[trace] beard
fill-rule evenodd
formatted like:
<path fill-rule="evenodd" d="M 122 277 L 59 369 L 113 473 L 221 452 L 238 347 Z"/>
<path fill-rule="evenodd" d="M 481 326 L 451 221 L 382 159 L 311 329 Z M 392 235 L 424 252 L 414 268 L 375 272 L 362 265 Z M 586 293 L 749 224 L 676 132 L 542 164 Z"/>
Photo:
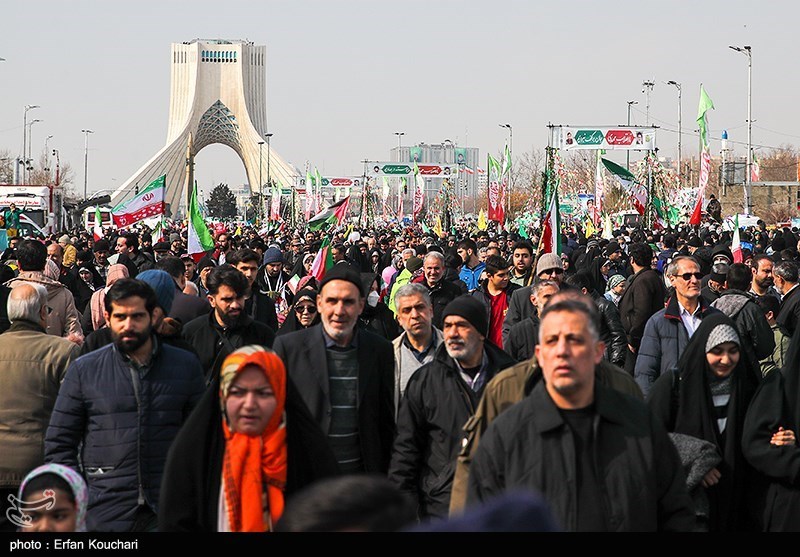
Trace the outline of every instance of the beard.
<path fill-rule="evenodd" d="M 219 307 L 214 311 L 216 311 L 218 316 L 226 326 L 231 326 L 237 323 L 241 316 L 242 312 L 238 309 L 237 312 L 233 313 L 229 310 L 223 312 Z"/>
<path fill-rule="evenodd" d="M 150 337 L 152 329 L 148 327 L 146 331 L 140 332 L 128 332 L 123 335 L 112 331 L 112 337 L 115 344 L 121 352 L 128 354 L 135 351 L 146 343 Z"/>

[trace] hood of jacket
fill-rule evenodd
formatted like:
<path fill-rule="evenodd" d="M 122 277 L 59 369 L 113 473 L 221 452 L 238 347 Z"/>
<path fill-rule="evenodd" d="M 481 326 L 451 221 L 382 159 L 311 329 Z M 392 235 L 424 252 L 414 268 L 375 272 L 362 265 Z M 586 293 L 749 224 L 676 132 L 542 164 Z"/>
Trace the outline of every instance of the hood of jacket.
<path fill-rule="evenodd" d="M 720 297 L 715 300 L 711 305 L 724 313 L 733 319 L 742 309 L 748 301 L 752 299 L 747 293 L 737 290 L 730 289 L 721 293 Z"/>

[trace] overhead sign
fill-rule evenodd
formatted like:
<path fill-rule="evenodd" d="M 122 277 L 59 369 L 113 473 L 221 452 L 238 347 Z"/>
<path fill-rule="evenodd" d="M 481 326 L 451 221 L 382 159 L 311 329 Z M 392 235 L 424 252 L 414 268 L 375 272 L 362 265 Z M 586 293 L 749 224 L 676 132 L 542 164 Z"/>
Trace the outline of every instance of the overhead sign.
<path fill-rule="evenodd" d="M 321 179 L 321 186 L 328 188 L 341 188 L 360 187 L 363 181 L 363 177 L 323 177 Z M 298 192 L 305 192 L 306 180 L 305 178 L 299 178 L 298 183 Z M 314 184 L 316 186 L 315 181 Z"/>
<path fill-rule="evenodd" d="M 374 162 L 369 166 L 370 170 L 370 176 L 385 176 L 389 177 L 394 176 L 405 176 L 412 175 L 414 171 L 413 164 L 409 164 L 392 162 Z M 426 177 L 437 178 L 446 178 L 457 174 L 459 170 L 458 164 L 418 164 L 420 174 Z"/>
<path fill-rule="evenodd" d="M 575 127 L 555 126 L 553 130 L 553 145 L 563 150 L 596 150 L 600 149 L 613 150 L 654 150 L 656 146 L 656 127 L 636 127 L 632 126 L 610 127 Z"/>

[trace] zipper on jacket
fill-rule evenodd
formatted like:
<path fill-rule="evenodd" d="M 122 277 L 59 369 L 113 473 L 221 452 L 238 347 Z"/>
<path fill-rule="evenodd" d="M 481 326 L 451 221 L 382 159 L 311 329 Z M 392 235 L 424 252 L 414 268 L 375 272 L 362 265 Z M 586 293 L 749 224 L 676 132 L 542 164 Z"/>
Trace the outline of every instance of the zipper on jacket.
<path fill-rule="evenodd" d="M 137 437 L 136 441 L 137 447 L 137 469 L 138 491 L 138 505 L 141 506 L 146 503 L 142 482 L 141 461 L 141 417 L 142 411 L 141 407 L 140 384 L 138 373 L 132 365 L 128 365 L 132 380 L 137 407 Z"/>

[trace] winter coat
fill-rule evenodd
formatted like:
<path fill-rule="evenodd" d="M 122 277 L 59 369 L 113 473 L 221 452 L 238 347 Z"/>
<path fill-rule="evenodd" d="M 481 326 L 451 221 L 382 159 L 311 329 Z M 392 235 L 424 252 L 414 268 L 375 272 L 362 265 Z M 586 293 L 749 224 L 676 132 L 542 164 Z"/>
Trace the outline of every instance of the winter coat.
<path fill-rule="evenodd" d="M 628 284 L 620 300 L 618 308 L 621 322 L 627 336 L 627 343 L 638 350 L 643 336 L 646 323 L 651 316 L 664 308 L 665 287 L 661 276 L 654 270 L 647 268 L 641 270 L 628 279 Z"/>
<path fill-rule="evenodd" d="M 0 443 L 0 488 L 16 488 L 30 471 L 43 463 L 45 434 L 61 383 L 71 362 L 79 356 L 79 346 L 67 340 L 47 334 L 38 324 L 18 319 L 0 338 Z"/>
<path fill-rule="evenodd" d="M 771 355 L 775 347 L 775 339 L 769 324 L 761 309 L 750 294 L 739 290 L 730 289 L 723 292 L 717 300 L 710 305 L 717 308 L 732 319 L 736 325 L 740 338 L 742 350 L 748 353 L 749 361 L 755 363 Z"/>
<path fill-rule="evenodd" d="M 646 399 L 653 384 L 660 375 L 676 367 L 679 359 L 690 340 L 688 334 L 680 316 L 680 307 L 676 297 L 672 296 L 668 302 L 667 306 L 653 315 L 647 322 L 639 349 L 634 373 L 634 377 Z M 704 319 L 708 315 L 720 312 L 715 308 L 707 305 L 700 296 L 698 302 L 700 306 L 700 318 Z"/>
<path fill-rule="evenodd" d="M 786 335 L 793 336 L 800 320 L 800 286 L 796 286 L 783 297 L 780 306 L 779 312 L 776 321 Z"/>
<path fill-rule="evenodd" d="M 37 283 L 44 286 L 47 290 L 47 304 L 50 309 L 47 319 L 47 333 L 52 335 L 65 337 L 71 334 L 83 338 L 83 332 L 80 322 L 81 316 L 76 307 L 72 293 L 61 283 L 47 278 L 42 272 L 34 271 L 21 271 L 17 277 L 7 282 L 6 286 L 12 287 L 21 282 Z"/>
<path fill-rule="evenodd" d="M 442 344 L 437 350 L 434 360 L 417 370 L 408 382 L 400 408 L 388 478 L 416 501 L 419 517 L 445 517 L 448 513 L 456 458 L 460 447 L 461 428 L 474 411 L 483 390 L 476 392 L 464 381 L 454 360 L 449 355 Z M 485 379 L 486 383 L 499 371 L 515 363 L 506 353 L 489 343 L 484 343 L 484 350 L 488 360 Z"/>
<path fill-rule="evenodd" d="M 428 283 L 423 275 L 412 280 L 411 282 L 421 284 L 428 288 L 433 308 L 433 317 L 432 322 L 433 326 L 441 329 L 443 326 L 443 312 L 448 303 L 462 294 L 461 290 L 455 283 L 447 281 L 444 277 L 431 287 Z"/>
<path fill-rule="evenodd" d="M 470 269 L 466 264 L 462 265 L 461 270 L 458 277 L 466 284 L 468 292 L 471 292 L 477 289 L 480 284 L 480 277 L 485 268 L 485 262 L 479 262 L 474 269 Z"/>
<path fill-rule="evenodd" d="M 539 321 L 538 316 L 535 314 L 512 326 L 507 339 L 504 345 L 504 350 L 513 358 L 519 362 L 533 358 L 535 354 L 535 347 L 538 343 L 538 339 Z"/>
<path fill-rule="evenodd" d="M 624 367 L 626 355 L 628 350 L 626 336 L 621 322 L 619 313 L 615 304 L 595 292 L 592 296 L 601 318 L 600 323 L 600 338 L 606 345 L 605 358 L 612 363 L 621 367 Z"/>
<path fill-rule="evenodd" d="M 609 531 L 688 531 L 693 527 L 694 515 L 686 484 L 686 478 L 676 450 L 662 425 L 657 422 L 643 402 L 595 383 L 594 441 L 592 448 L 600 492 L 605 497 L 596 503 L 604 516 Z M 541 493 L 560 524 L 566 531 L 575 531 L 578 523 L 575 446 L 572 432 L 548 393 L 543 382 L 539 382 L 528 397 L 504 412 L 494 420 L 482 438 L 471 466 L 468 483 L 467 506 L 480 504 L 506 491 L 526 489 Z"/>
<path fill-rule="evenodd" d="M 195 356 L 183 350 L 159 343 L 149 368 L 140 372 L 124 359 L 114 343 L 78 358 L 68 370 L 57 399 L 45 440 L 45 461 L 82 469 L 89 488 L 88 527 L 89 531 L 128 531 L 133 527 L 137 508 L 142 503 L 157 513 L 162 476 L 169 446 L 204 391 L 201 367 Z"/>

